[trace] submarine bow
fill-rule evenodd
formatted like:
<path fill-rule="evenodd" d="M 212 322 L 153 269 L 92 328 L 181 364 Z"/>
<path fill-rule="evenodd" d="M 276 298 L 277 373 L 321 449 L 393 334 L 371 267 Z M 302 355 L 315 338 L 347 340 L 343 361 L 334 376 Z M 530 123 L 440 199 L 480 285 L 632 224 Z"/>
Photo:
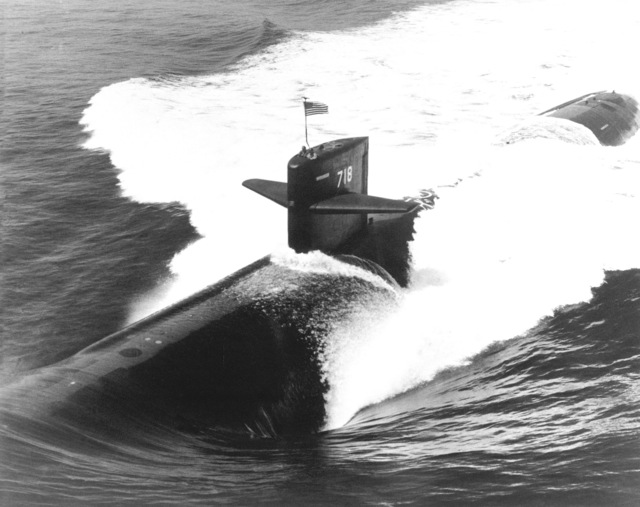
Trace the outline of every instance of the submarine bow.
<path fill-rule="evenodd" d="M 288 266 L 286 261 L 268 256 L 194 295 L 92 345 L 68 359 L 25 378 L 14 387 L 14 398 L 20 404 L 21 394 L 29 396 L 30 404 L 19 409 L 20 413 L 81 422 L 88 426 L 113 425 L 116 418 L 125 421 L 135 414 L 164 425 L 194 432 L 217 427 L 261 436 L 315 432 L 321 428 L 325 418 L 324 397 L 328 387 L 322 376 L 320 359 L 325 349 L 327 336 L 334 327 L 344 324 L 358 304 L 389 306 L 396 304 L 396 287 L 359 263 L 333 273 L 307 265 L 304 270 Z M 333 263 L 345 266 L 343 259 Z"/>

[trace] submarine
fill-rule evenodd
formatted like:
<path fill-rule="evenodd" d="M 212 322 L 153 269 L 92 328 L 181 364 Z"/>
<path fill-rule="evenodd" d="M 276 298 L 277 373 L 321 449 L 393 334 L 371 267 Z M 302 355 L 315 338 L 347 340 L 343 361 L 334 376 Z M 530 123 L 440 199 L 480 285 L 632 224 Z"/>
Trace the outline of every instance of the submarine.
<path fill-rule="evenodd" d="M 427 191 L 412 199 L 391 199 L 367 195 L 369 138 L 356 137 L 334 140 L 299 152 L 288 161 L 286 183 L 252 178 L 242 185 L 288 209 L 289 246 L 295 253 L 308 253 L 312 261 L 302 270 L 274 255 L 266 256 L 197 293 L 96 342 L 67 359 L 25 376 L 3 393 L 2 407 L 30 420 L 50 418 L 85 427 L 105 429 L 136 426 L 135 421 L 145 421 L 196 433 L 215 428 L 261 436 L 306 433 L 320 430 L 325 418 L 324 397 L 328 388 L 322 374 L 320 361 L 330 329 L 347 321 L 358 304 L 394 305 L 398 287 L 407 286 L 409 274 L 409 242 L 413 233 L 413 221 L 419 211 L 432 206 L 436 195 Z M 319 257 L 320 269 L 313 269 L 313 257 Z"/>
<path fill-rule="evenodd" d="M 263 437 L 320 432 L 325 420 L 325 396 L 329 387 L 322 371 L 322 358 L 330 332 L 353 317 L 352 309 L 360 304 L 384 307 L 396 305 L 399 288 L 408 286 L 410 271 L 409 243 L 413 237 L 413 223 L 418 214 L 433 207 L 438 196 L 431 190 L 412 198 L 392 199 L 368 195 L 369 138 L 355 137 L 330 141 L 296 153 L 287 163 L 287 182 L 251 178 L 242 185 L 288 210 L 288 244 L 295 253 L 319 257 L 323 266 L 328 262 L 341 269 L 299 269 L 275 255 L 266 256 L 197 293 L 100 340 L 60 362 L 27 373 L 2 391 L 2 411 L 16 417 L 45 418 L 121 435 L 145 421 L 198 434 L 216 429 Z M 579 97 L 540 114 L 579 123 L 592 131 L 603 145 L 614 146 L 626 141 L 638 128 L 636 100 L 614 92 L 598 92 Z"/>
<path fill-rule="evenodd" d="M 638 128 L 638 102 L 632 97 L 611 91 L 602 91 L 587 94 L 566 102 L 540 113 L 539 116 L 569 120 L 582 125 L 590 130 L 603 146 L 618 146 L 624 144 L 629 138 L 635 134 Z"/>

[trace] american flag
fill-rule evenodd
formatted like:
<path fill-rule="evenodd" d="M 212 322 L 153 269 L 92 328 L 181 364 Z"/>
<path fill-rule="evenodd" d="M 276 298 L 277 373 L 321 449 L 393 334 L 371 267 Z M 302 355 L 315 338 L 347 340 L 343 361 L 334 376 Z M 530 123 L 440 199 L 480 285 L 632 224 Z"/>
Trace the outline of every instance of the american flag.
<path fill-rule="evenodd" d="M 328 105 L 318 102 L 310 102 L 304 101 L 305 116 L 321 114 L 328 114 Z"/>

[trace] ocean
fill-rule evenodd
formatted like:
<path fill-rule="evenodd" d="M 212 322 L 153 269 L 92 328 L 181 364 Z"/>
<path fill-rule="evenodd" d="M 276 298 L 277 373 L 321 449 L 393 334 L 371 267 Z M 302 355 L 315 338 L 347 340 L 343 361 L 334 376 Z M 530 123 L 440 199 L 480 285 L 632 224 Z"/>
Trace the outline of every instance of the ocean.
<path fill-rule="evenodd" d="M 640 12 L 633 1 L 469 0 L 319 0 L 157 1 L 9 0 L 3 4 L 1 148 L 0 409 L 0 505 L 44 505 L 636 505 L 640 504 L 640 240 L 634 225 L 640 215 L 640 136 L 619 147 L 602 147 L 588 130 L 535 116 L 557 104 L 592 91 L 614 90 L 640 98 L 640 77 L 634 64 L 640 37 Z M 370 136 L 369 193 L 395 199 L 433 188 L 440 199 L 415 221 L 410 287 L 394 290 L 393 303 L 365 294 L 355 300 L 335 292 L 348 317 L 334 322 L 325 338 L 322 371 L 327 384 L 325 425 L 319 433 L 263 438 L 216 429 L 199 434 L 135 419 L 128 428 L 106 418 L 103 428 L 29 413 L 37 398 L 11 387 L 108 335 L 207 286 L 271 252 L 286 266 L 341 280 L 341 268 L 322 255 L 295 255 L 286 248 L 286 212 L 240 185 L 247 178 L 285 180 L 287 162 L 305 142 L 302 97 L 328 104 L 330 114 L 308 117 L 310 145 L 343 137 Z"/>

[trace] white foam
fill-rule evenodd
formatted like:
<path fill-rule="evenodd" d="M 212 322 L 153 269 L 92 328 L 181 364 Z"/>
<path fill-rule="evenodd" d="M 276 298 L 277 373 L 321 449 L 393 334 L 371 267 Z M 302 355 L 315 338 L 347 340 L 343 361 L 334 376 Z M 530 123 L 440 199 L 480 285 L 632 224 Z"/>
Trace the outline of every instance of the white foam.
<path fill-rule="evenodd" d="M 326 273 L 339 276 L 360 278 L 367 281 L 373 285 L 390 291 L 395 293 L 395 288 L 379 276 L 357 266 L 345 263 L 338 260 L 319 251 L 315 251 L 303 254 L 296 254 L 292 249 L 281 249 L 272 255 L 271 259 L 273 263 L 285 266 L 290 269 L 304 273 Z"/>
<path fill-rule="evenodd" d="M 339 330 L 331 339 L 328 354 L 332 359 L 328 375 L 332 388 L 329 398 L 327 428 L 343 425 L 360 407 L 377 402 L 430 379 L 443 367 L 459 364 L 491 343 L 522 334 L 560 306 L 590 300 L 592 287 L 602 284 L 605 270 L 640 267 L 640 239 L 634 232 L 636 219 L 640 214 L 640 185 L 635 166 L 614 170 L 613 150 L 594 146 L 580 146 L 542 139 L 487 151 L 490 161 L 477 177 L 466 180 L 442 195 L 434 210 L 427 212 L 416 224 L 416 241 L 411 245 L 416 266 L 412 287 L 405 295 L 398 311 Z"/>

